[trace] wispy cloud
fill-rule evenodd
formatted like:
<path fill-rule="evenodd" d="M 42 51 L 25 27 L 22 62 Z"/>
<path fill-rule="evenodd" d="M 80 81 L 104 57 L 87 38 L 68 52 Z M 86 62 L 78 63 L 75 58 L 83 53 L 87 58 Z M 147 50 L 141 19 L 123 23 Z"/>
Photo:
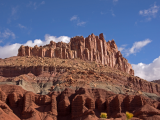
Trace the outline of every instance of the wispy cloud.
<path fill-rule="evenodd" d="M 11 23 L 12 20 L 16 20 L 18 18 L 17 14 L 18 10 L 18 6 L 14 7 L 11 8 L 11 13 L 8 19 L 7 20 L 8 25 L 10 23 Z"/>
<path fill-rule="evenodd" d="M 45 35 L 45 40 L 37 39 L 33 40 L 35 41 L 29 40 L 25 43 L 23 44 L 17 43 L 9 45 L 1 46 L 0 47 L 0 51 L 2 51 L 4 52 L 0 52 L 0 56 L 1 58 L 5 58 L 13 56 L 17 56 L 18 52 L 18 50 L 21 45 L 34 47 L 36 45 L 41 46 L 42 44 L 42 46 L 50 43 L 51 39 L 52 40 L 57 43 L 58 42 L 62 42 L 60 41 L 67 43 L 71 42 L 70 41 L 70 37 L 66 36 L 62 36 L 58 37 L 54 36 L 51 36 L 48 34 Z"/>
<path fill-rule="evenodd" d="M 18 24 L 18 28 L 19 27 L 23 29 L 27 28 L 21 24 Z"/>
<path fill-rule="evenodd" d="M 129 56 L 131 54 L 135 54 L 140 51 L 143 47 L 150 43 L 152 41 L 150 39 L 146 39 L 142 41 L 135 42 L 131 48 L 126 49 L 126 46 L 128 45 L 123 45 L 119 48 L 119 52 L 120 51 L 126 55 L 127 56 Z"/>
<path fill-rule="evenodd" d="M 154 60 L 153 61 L 152 63 L 148 64 L 140 63 L 136 64 L 132 64 L 133 70 L 134 68 L 135 76 L 138 76 L 144 79 L 149 81 L 156 80 L 160 79 L 160 73 L 159 75 L 160 67 L 160 56 Z"/>
<path fill-rule="evenodd" d="M 77 15 L 75 15 L 71 17 L 70 20 L 70 21 L 77 20 L 78 19 Z"/>
<path fill-rule="evenodd" d="M 30 1 L 28 5 L 26 6 L 29 7 L 33 7 L 35 10 L 42 5 L 45 4 L 45 1 L 43 1 L 39 3 Z"/>
<path fill-rule="evenodd" d="M 45 1 L 42 1 L 41 4 L 45 4 Z"/>
<path fill-rule="evenodd" d="M 18 9 L 18 7 L 12 7 L 11 14 L 12 16 L 16 14 Z"/>
<path fill-rule="evenodd" d="M 81 26 L 87 23 L 85 22 L 81 21 L 83 22 L 79 22 L 78 21 L 77 26 Z"/>
<path fill-rule="evenodd" d="M 15 35 L 11 30 L 7 29 L 5 30 L 3 31 L 5 32 L 0 32 L 0 41 L 2 42 L 4 40 L 9 38 L 10 36 L 13 40 L 14 39 L 17 37 Z"/>
<path fill-rule="evenodd" d="M 157 6 L 155 2 L 154 4 L 155 5 L 149 8 L 150 9 L 140 10 L 139 13 L 140 15 L 146 17 L 146 20 L 149 21 L 153 18 L 156 18 L 156 16 L 159 10 L 160 6 Z"/>
<path fill-rule="evenodd" d="M 142 41 L 136 42 L 134 43 L 132 47 L 133 48 L 130 48 L 128 55 L 130 54 L 134 54 L 140 51 L 141 49 L 142 48 L 151 42 L 151 40 L 149 39 L 147 39 Z"/>
<path fill-rule="evenodd" d="M 126 45 L 122 45 L 121 47 L 118 47 L 118 50 L 122 52 L 123 51 L 126 49 L 124 48 L 128 45 L 124 44 Z"/>
<path fill-rule="evenodd" d="M 76 15 L 75 15 L 71 17 L 70 20 L 71 21 L 77 22 L 76 23 L 77 26 L 82 26 L 86 24 L 86 22 L 80 20 L 80 18 Z"/>
<path fill-rule="evenodd" d="M 100 13 L 101 15 L 105 14 L 105 13 L 101 11 Z"/>

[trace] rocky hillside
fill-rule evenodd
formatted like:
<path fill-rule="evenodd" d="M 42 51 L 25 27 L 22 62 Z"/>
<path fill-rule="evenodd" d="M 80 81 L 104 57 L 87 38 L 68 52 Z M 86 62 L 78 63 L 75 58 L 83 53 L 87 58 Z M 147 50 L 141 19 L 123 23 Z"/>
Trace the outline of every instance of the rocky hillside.
<path fill-rule="evenodd" d="M 13 57 L 5 59 L 1 59 L 0 62 L 0 74 L 1 78 L 0 80 L 4 82 L 9 81 L 13 81 L 21 80 L 21 78 L 25 81 L 37 83 L 41 82 L 46 83 L 54 81 L 62 81 L 61 85 L 64 85 L 61 87 L 70 86 L 71 83 L 71 85 L 79 88 L 80 87 L 85 87 L 85 85 L 89 84 L 89 86 L 93 86 L 95 84 L 96 87 L 101 88 L 105 85 L 109 84 L 118 86 L 123 87 L 126 89 L 130 88 L 131 89 L 136 91 L 140 91 L 157 94 L 158 96 L 160 93 L 160 85 L 156 83 L 150 82 L 149 82 L 138 77 L 136 77 L 127 73 L 113 68 L 106 65 L 103 65 L 94 61 L 92 62 L 88 61 L 84 61 L 80 59 L 75 58 L 73 59 L 66 59 L 42 57 L 31 57 L 33 56 L 28 57 L 22 56 L 24 57 L 16 56 L 18 57 Z M 50 87 L 54 84 L 52 83 L 53 84 L 48 84 L 51 86 Z M 85 84 L 80 84 L 80 83 L 84 83 Z M 103 85 L 98 85 L 101 84 Z"/>
<path fill-rule="evenodd" d="M 71 38 L 71 42 L 67 44 L 63 43 L 56 43 L 52 42 L 48 45 L 41 47 L 29 47 L 21 46 L 19 50 L 18 56 L 8 58 L 4 59 L 0 59 L 0 120 L 76 120 L 99 120 L 101 112 L 106 112 L 108 116 L 108 120 L 126 120 L 125 112 L 127 111 L 131 112 L 135 116 L 130 120 L 141 120 L 139 119 L 148 120 L 160 120 L 160 86 L 158 83 L 150 82 L 133 75 L 133 71 L 128 62 L 120 61 L 124 59 L 126 61 L 122 56 L 117 57 L 118 51 L 116 45 L 114 41 L 106 42 L 107 48 L 106 46 L 107 58 L 101 50 L 97 47 L 91 47 L 93 51 L 98 48 L 97 52 L 100 56 L 104 56 L 96 59 L 86 58 L 85 49 L 91 50 L 90 48 L 92 41 L 96 40 L 96 46 L 99 44 L 97 41 L 103 41 L 103 33 L 98 37 L 91 35 L 84 39 L 83 37 L 77 37 Z M 75 48 L 76 44 L 82 48 L 82 38 L 85 47 L 84 49 Z M 102 58 L 106 57 L 110 62 L 104 64 Z M 73 51 L 66 53 L 63 49 Z M 60 49 L 63 50 L 59 53 L 55 52 Z M 83 54 L 79 54 L 79 50 L 83 51 Z M 100 48 L 102 47 L 104 42 L 100 42 L 102 46 Z M 66 57 L 68 56 L 68 58 L 64 58 L 64 52 Z M 125 71 L 130 68 L 130 72 Z M 90 57 L 92 53 L 88 52 Z M 63 55 L 60 57 L 56 56 L 58 55 Z M 125 66 L 126 70 L 121 66 Z M 40 54 L 41 49 L 43 54 Z M 75 43 L 79 40 L 81 42 Z M 77 39 L 73 43 L 74 39 Z M 82 57 L 75 57 L 80 56 Z"/>

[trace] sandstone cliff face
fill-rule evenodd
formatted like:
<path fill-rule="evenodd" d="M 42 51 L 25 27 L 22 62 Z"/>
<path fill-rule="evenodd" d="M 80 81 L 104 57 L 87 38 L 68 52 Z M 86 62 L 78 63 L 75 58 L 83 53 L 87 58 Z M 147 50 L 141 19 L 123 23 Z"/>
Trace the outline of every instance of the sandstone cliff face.
<path fill-rule="evenodd" d="M 95 36 L 94 34 L 89 35 L 86 39 L 82 36 L 78 36 L 71 38 L 69 43 L 65 43 L 61 42 L 56 43 L 52 41 L 47 45 L 38 47 L 37 45 L 33 47 L 23 46 L 23 45 L 19 48 L 18 52 L 18 56 L 37 56 L 42 57 L 59 58 L 66 59 L 79 58 L 85 60 L 91 61 L 95 61 L 104 65 L 107 65 L 113 68 L 115 68 L 123 71 L 132 75 L 134 75 L 134 70 L 133 70 L 131 65 L 128 62 L 122 55 L 118 50 L 117 45 L 116 45 L 114 40 L 113 40 L 106 42 L 104 38 L 103 34 L 102 32 L 99 36 Z"/>
<path fill-rule="evenodd" d="M 83 116 L 92 116 L 89 120 L 97 120 L 101 112 L 106 112 L 109 118 L 120 118 L 123 120 L 125 119 L 125 112 L 128 111 L 133 113 L 135 117 L 143 119 L 147 116 L 148 117 L 155 117 L 155 120 L 160 117 L 160 102 L 152 100 L 148 98 L 139 95 L 133 96 L 135 95 L 117 95 L 111 92 L 100 89 L 87 89 L 81 88 L 75 91 L 71 89 L 66 89 L 61 93 L 57 93 L 55 92 L 49 95 L 40 95 L 25 91 L 21 87 L 10 85 L 0 85 L 1 90 L 0 91 L 1 95 L 0 100 L 0 113 L 1 111 L 0 118 L 2 119 L 7 118 L 5 119 L 18 120 L 22 119 L 29 120 L 75 120 L 80 119 L 84 120 Z"/>

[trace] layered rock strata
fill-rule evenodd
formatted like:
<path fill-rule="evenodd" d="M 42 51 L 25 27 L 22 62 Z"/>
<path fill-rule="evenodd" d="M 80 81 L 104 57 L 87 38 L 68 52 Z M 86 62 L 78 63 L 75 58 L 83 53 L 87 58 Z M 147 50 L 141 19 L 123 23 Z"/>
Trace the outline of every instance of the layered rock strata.
<path fill-rule="evenodd" d="M 156 83 L 150 82 L 149 82 L 138 77 L 130 76 L 125 76 L 125 77 L 119 73 L 110 72 L 106 72 L 96 73 L 97 72 L 91 70 L 87 70 L 79 71 L 78 69 L 74 70 L 70 67 L 60 66 L 33 66 L 29 67 L 25 66 L 1 66 L 0 69 L 0 77 L 3 76 L 1 80 L 1 81 L 4 81 L 0 84 L 6 84 L 23 85 L 24 89 L 32 91 L 36 93 L 40 93 L 41 89 L 36 87 L 36 88 L 32 86 L 38 85 L 40 81 L 41 82 L 45 82 L 49 81 L 53 84 L 48 85 L 50 86 L 54 86 L 53 81 L 55 81 L 58 79 L 63 80 L 61 81 L 66 83 L 64 84 L 79 86 L 79 79 L 83 80 L 83 82 L 86 86 L 88 81 L 94 82 L 98 81 L 101 82 L 103 81 L 105 85 L 106 83 L 106 82 L 113 85 L 120 85 L 127 89 L 129 88 L 136 91 L 146 92 L 150 93 L 154 93 L 158 95 L 159 97 L 160 93 L 160 85 Z M 70 74 L 74 74 L 71 78 Z M 50 91 L 46 92 L 44 93 L 46 94 Z M 30 78 L 30 73 L 32 73 Z M 5 76 L 4 80 L 2 80 L 3 78 Z M 57 76 L 61 76 L 61 78 L 59 77 Z M 24 81 L 28 81 L 27 83 Z M 96 85 L 97 83 L 93 84 Z M 101 89 L 105 89 L 105 86 L 104 88 Z M 47 90 L 42 89 L 45 91 Z M 34 83 L 37 82 L 37 84 Z M 31 88 L 29 89 L 26 88 Z M 127 90 L 130 91 L 132 90 Z"/>
<path fill-rule="evenodd" d="M 91 61 L 95 61 L 104 65 L 108 65 L 109 66 L 123 71 L 132 75 L 134 75 L 134 70 L 133 70 L 131 65 L 128 63 L 127 59 L 124 58 L 118 49 L 118 48 L 114 40 L 113 40 L 106 42 L 106 39 L 105 41 L 104 37 L 102 32 L 99 36 L 94 36 L 96 35 L 92 34 L 85 38 L 82 36 L 78 36 L 71 38 L 69 43 L 65 43 L 61 42 L 56 43 L 52 41 L 47 45 L 38 47 L 37 45 L 33 47 L 25 46 L 22 45 L 19 49 L 18 52 L 18 56 L 37 56 L 42 57 L 59 58 L 66 59 L 79 58 L 85 60 Z"/>
<path fill-rule="evenodd" d="M 37 76 L 43 73 L 44 72 L 49 72 L 51 74 L 55 72 L 62 72 L 62 69 L 65 70 L 65 69 L 58 67 L 54 66 L 28 66 L 30 67 L 24 66 L 0 66 L 0 76 L 7 77 L 13 77 L 18 76 L 24 74 L 31 73 Z"/>

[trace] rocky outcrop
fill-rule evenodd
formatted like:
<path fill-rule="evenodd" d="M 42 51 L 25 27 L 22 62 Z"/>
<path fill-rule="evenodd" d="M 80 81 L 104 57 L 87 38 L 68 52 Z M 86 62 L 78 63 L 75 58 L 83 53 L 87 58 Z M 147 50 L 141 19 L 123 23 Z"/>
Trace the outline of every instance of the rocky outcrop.
<path fill-rule="evenodd" d="M 18 56 L 37 56 L 42 57 L 59 58 L 66 59 L 79 58 L 85 60 L 91 61 L 95 61 L 104 65 L 107 65 L 113 68 L 115 68 L 130 74 L 133 75 L 134 75 L 134 70 L 133 70 L 131 65 L 128 63 L 127 59 L 124 58 L 118 49 L 118 48 L 114 40 L 113 40 L 106 42 L 106 40 L 105 40 L 102 32 L 99 36 L 94 36 L 96 35 L 92 34 L 85 38 L 82 36 L 78 36 L 71 38 L 69 43 L 65 43 L 61 42 L 56 43 L 52 41 L 47 45 L 38 47 L 37 45 L 33 47 L 23 46 L 23 45 L 19 48 L 18 52 Z"/>
<path fill-rule="evenodd" d="M 57 71 L 58 72 L 60 72 L 60 70 L 64 70 L 63 68 L 52 66 L 29 66 L 31 67 L 23 66 L 0 66 L 0 76 L 7 77 L 12 77 L 19 76 L 19 75 L 31 73 L 37 76 L 43 74 L 41 73 L 47 72 L 51 74 L 52 74 Z"/>
<path fill-rule="evenodd" d="M 21 119 L 30 120 L 62 120 L 60 119 L 66 120 L 70 119 L 71 120 L 75 120 L 80 118 L 83 120 L 84 117 L 90 120 L 94 118 L 97 120 L 101 112 L 106 112 L 109 119 L 110 118 L 119 118 L 124 119 L 126 110 L 134 114 L 135 118 L 140 118 L 142 119 L 150 117 L 160 118 L 160 102 L 149 99 L 140 95 L 117 95 L 111 92 L 106 91 L 101 89 L 87 89 L 81 88 L 75 91 L 71 89 L 65 89 L 62 93 L 58 93 L 54 92 L 53 94 L 47 95 L 41 95 L 35 94 L 31 92 L 27 92 L 21 89 L 21 87 L 10 85 L 6 85 L 6 87 L 0 84 L 0 88 L 3 88 L 3 92 L 1 89 L 0 91 L 5 97 L 0 97 L 0 118 L 5 117 L 12 120 L 17 120 Z M 9 86 L 12 90 L 7 90 Z"/>
<path fill-rule="evenodd" d="M 58 110 L 59 116 L 65 116 L 69 115 L 71 110 L 70 105 L 71 104 L 68 97 L 66 96 L 65 95 L 62 99 L 62 101 L 61 99 L 58 105 Z"/>
<path fill-rule="evenodd" d="M 17 117 L 9 107 L 4 101 L 3 103 L 0 99 L 0 120 L 19 120 L 21 119 Z"/>
<path fill-rule="evenodd" d="M 61 73 L 66 72 L 67 69 L 70 69 L 70 67 L 66 68 L 68 67 L 53 66 L 28 66 L 30 67 L 24 66 L 0 66 L 0 76 L 7 77 L 14 77 L 24 74 L 32 73 L 33 74 L 36 76 L 42 75 L 42 76 L 46 73 L 50 73 L 47 75 L 48 74 L 44 75 L 48 77 L 51 76 L 55 76 L 53 75 L 57 72 Z"/>
<path fill-rule="evenodd" d="M 150 93 L 155 93 L 159 95 L 160 93 L 160 85 L 156 83 L 150 82 L 149 82 L 138 77 L 129 77 L 128 80 L 125 85 L 126 86 L 130 87 L 138 91 L 140 91 L 138 90 Z"/>

